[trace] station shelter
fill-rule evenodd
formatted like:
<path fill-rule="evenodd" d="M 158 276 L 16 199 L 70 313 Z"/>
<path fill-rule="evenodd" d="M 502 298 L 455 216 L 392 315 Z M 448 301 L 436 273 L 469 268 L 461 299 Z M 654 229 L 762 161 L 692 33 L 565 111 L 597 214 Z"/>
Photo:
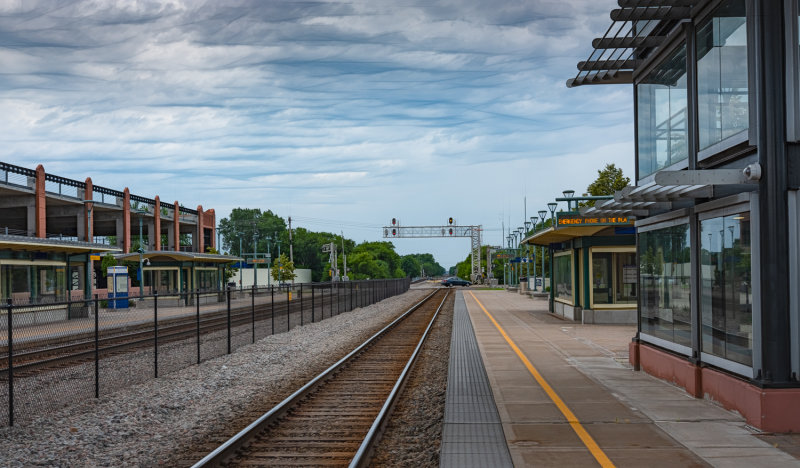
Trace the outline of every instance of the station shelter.
<path fill-rule="evenodd" d="M 241 260 L 239 257 L 216 254 L 175 251 L 149 251 L 151 252 L 120 254 L 114 255 L 118 262 L 138 265 L 141 260 L 142 268 L 141 277 L 143 294 L 147 296 L 157 293 L 166 300 L 170 298 L 177 299 L 182 293 L 191 292 L 200 292 L 202 301 L 207 302 L 221 299 L 220 291 L 224 290 L 224 269 Z M 139 296 L 139 288 L 132 286 L 129 290 L 132 297 Z M 190 295 L 186 298 L 186 302 L 192 302 L 194 298 Z"/>
<path fill-rule="evenodd" d="M 86 315 L 86 310 L 68 307 L 65 303 L 91 298 L 93 293 L 93 274 L 92 261 L 99 259 L 102 254 L 120 251 L 115 247 L 102 244 L 12 235 L 0 235 L 0 297 L 5 305 L 10 300 L 13 305 L 19 307 L 15 309 L 15 317 L 20 314 L 19 324 L 57 320 Z M 46 304 L 57 304 L 52 306 Z"/>
<path fill-rule="evenodd" d="M 613 198 L 581 212 L 587 216 L 627 216 L 636 218 L 640 288 L 638 330 L 630 345 L 630 360 L 633 367 L 673 382 L 695 397 L 708 397 L 742 414 L 750 425 L 771 432 L 800 432 L 800 3 L 796 0 L 630 0 L 611 11 L 612 24 L 604 36 L 593 39 L 591 57 L 578 63 L 578 73 L 566 86 L 628 84 L 632 93 L 634 137 L 635 146 L 633 184 L 615 192 Z"/>
<path fill-rule="evenodd" d="M 635 231 L 632 220 L 625 217 L 602 217 L 582 216 L 577 212 L 558 212 L 556 216 L 554 225 L 535 233 L 521 242 L 525 244 L 547 247 L 550 261 L 550 311 L 565 318 L 585 323 L 637 323 L 637 273 Z"/>

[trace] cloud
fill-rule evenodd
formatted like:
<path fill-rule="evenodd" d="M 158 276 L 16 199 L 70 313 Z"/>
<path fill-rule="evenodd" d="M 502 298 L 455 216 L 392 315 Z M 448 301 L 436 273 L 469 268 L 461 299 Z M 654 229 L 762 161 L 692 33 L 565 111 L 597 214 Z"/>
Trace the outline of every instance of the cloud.
<path fill-rule="evenodd" d="M 580 185 L 605 163 L 632 164 L 631 87 L 566 89 L 564 82 L 576 73 L 575 63 L 588 57 L 591 39 L 604 33 L 614 0 L 520 1 L 445 0 L 440 2 L 363 0 L 292 1 L 232 0 L 218 2 L 121 0 L 46 1 L 0 2 L 0 124 L 5 130 L 0 147 L 0 160 L 30 167 L 42 162 L 48 171 L 81 180 L 90 175 L 97 184 L 194 205 L 214 206 L 222 217 L 235 206 L 253 206 L 321 218 L 357 219 L 382 213 L 406 197 L 420 218 L 442 210 L 435 201 L 458 195 L 480 201 L 468 217 L 494 224 L 509 173 L 523 186 L 545 167 L 556 172 L 581 160 Z M 530 182 L 538 197 L 549 197 L 550 185 Z"/>

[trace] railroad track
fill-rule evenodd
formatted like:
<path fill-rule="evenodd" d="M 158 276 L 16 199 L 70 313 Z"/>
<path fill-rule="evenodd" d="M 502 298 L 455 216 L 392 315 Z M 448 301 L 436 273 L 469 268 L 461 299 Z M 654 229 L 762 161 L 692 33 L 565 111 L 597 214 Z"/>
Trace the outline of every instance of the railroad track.
<path fill-rule="evenodd" d="M 65 338 L 45 339 L 27 343 L 30 351 L 14 352 L 14 371 L 16 377 L 27 377 L 53 369 L 61 369 L 91 361 L 96 358 L 93 333 L 81 333 L 76 335 L 76 342 L 64 344 Z M 227 310 L 204 313 L 199 321 L 200 328 L 198 333 L 196 316 L 190 315 L 183 317 L 159 320 L 158 340 L 161 345 L 194 338 L 227 328 Z M 123 324 L 117 329 L 102 329 L 100 334 L 107 335 L 100 338 L 97 343 L 99 356 L 103 358 L 153 346 L 155 338 L 152 323 L 139 323 L 133 325 Z M 296 300 L 291 301 L 279 300 L 272 304 L 260 304 L 254 307 L 239 307 L 231 310 L 231 328 L 249 324 L 254 320 L 258 323 L 271 320 L 278 316 L 310 315 L 312 302 Z M 329 296 L 319 297 L 314 306 L 319 314 L 316 318 L 321 319 L 324 310 L 332 311 L 339 299 Z M 8 358 L 5 356 L 0 359 L 0 375 L 7 375 Z M 297 324 L 304 323 L 301 318 Z M 287 320 L 287 328 L 291 325 Z"/>
<path fill-rule="evenodd" d="M 443 290 L 436 290 L 353 351 L 194 465 L 198 468 L 217 466 L 334 465 L 366 466 L 394 405 L 426 337 L 450 292 Z"/>

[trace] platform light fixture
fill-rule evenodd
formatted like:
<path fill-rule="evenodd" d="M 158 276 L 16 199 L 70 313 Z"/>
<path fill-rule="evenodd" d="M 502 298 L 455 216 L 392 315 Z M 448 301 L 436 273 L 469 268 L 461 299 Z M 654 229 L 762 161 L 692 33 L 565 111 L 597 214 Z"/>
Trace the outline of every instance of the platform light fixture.
<path fill-rule="evenodd" d="M 555 202 L 551 202 L 547 204 L 549 211 L 550 209 L 551 216 L 551 220 L 555 221 L 554 220 L 554 214 L 557 207 L 557 203 Z"/>
<path fill-rule="evenodd" d="M 571 189 L 566 189 L 568 190 L 563 190 L 562 193 L 565 198 L 573 198 L 575 191 Z M 567 202 L 568 207 L 568 211 L 572 211 L 572 203 L 569 199 Z"/>

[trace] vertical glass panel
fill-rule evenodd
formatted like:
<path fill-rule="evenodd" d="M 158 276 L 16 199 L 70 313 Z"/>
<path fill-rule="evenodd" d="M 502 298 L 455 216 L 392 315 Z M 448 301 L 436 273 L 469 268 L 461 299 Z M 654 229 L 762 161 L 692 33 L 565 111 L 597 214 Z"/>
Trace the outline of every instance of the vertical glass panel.
<path fill-rule="evenodd" d="M 701 221 L 701 303 L 702 325 L 702 350 L 707 353 L 722 357 L 746 365 L 752 365 L 752 314 L 750 223 L 749 212 L 735 215 Z"/>
<path fill-rule="evenodd" d="M 636 255 L 633 251 L 629 253 L 618 253 L 614 255 L 615 267 L 615 294 L 614 303 L 621 304 L 636 304 L 637 277 L 638 269 L 636 263 Z"/>
<path fill-rule="evenodd" d="M 748 87 L 745 0 L 729 0 L 716 9 L 710 18 L 699 24 L 697 31 L 698 120 L 700 149 L 704 149 L 748 128 Z"/>
<path fill-rule="evenodd" d="M 612 253 L 592 253 L 592 295 L 594 304 L 609 304 L 613 303 L 612 279 Z"/>
<path fill-rule="evenodd" d="M 572 258 L 571 251 L 568 253 L 560 254 L 554 257 L 554 276 L 555 288 L 554 297 L 568 301 L 572 303 L 574 299 L 573 294 Z"/>
<path fill-rule="evenodd" d="M 687 111 L 686 47 L 684 43 L 662 64 L 651 72 L 637 87 L 637 123 L 638 139 L 639 179 L 688 157 Z"/>
<path fill-rule="evenodd" d="M 641 332 L 686 346 L 691 346 L 690 265 L 690 244 L 688 223 L 663 229 L 651 231 L 639 234 L 640 288 L 642 296 L 640 312 L 641 318 Z"/>

